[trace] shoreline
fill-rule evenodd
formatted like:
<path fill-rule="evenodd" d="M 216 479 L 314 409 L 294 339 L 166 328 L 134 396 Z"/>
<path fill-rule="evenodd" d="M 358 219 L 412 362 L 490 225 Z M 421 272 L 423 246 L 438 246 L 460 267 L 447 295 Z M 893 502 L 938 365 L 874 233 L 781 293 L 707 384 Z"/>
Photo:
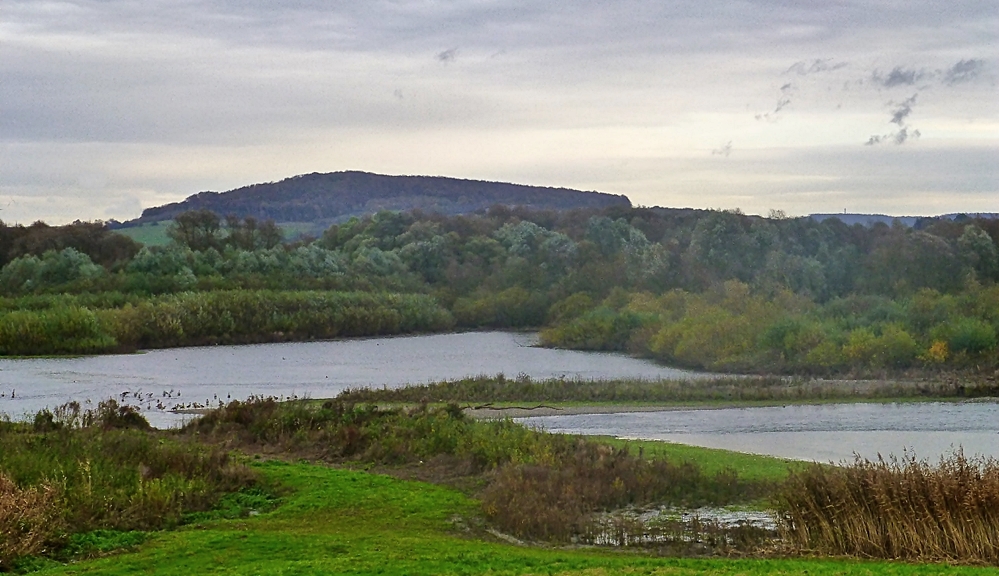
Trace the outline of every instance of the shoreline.
<path fill-rule="evenodd" d="M 543 404 L 536 406 L 492 406 L 468 406 L 463 409 L 465 415 L 477 420 L 514 419 L 536 417 L 661 412 L 701 410 L 718 410 L 738 408 L 756 408 L 813 405 L 864 404 L 880 404 L 926 402 L 949 403 L 999 403 L 999 397 L 959 398 L 925 398 L 900 397 L 896 398 L 842 398 L 823 400 L 806 400 L 791 402 L 732 402 L 677 404 L 596 403 L 592 404 Z"/>

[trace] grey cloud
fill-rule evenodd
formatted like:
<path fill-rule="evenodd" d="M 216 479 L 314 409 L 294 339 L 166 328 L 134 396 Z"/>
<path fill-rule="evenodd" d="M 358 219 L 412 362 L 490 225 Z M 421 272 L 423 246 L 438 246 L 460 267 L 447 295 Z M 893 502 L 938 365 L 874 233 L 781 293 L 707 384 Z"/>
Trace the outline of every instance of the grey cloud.
<path fill-rule="evenodd" d="M 849 65 L 845 62 L 831 63 L 831 59 L 816 59 L 810 62 L 799 61 L 791 65 L 783 74 L 789 74 L 793 73 L 802 76 L 818 73 L 839 70 Z"/>
<path fill-rule="evenodd" d="M 719 155 L 729 157 L 732 151 L 732 141 L 729 141 L 720 147 L 711 151 L 711 155 Z"/>
<path fill-rule="evenodd" d="M 911 131 L 906 121 L 912 112 L 912 108 L 917 100 L 918 92 L 902 102 L 889 102 L 889 106 L 893 106 L 892 116 L 889 122 L 897 125 L 899 129 L 891 133 L 880 135 L 872 135 L 865 144 L 867 146 L 872 146 L 890 141 L 896 145 L 901 145 L 912 139 L 917 139 L 921 136 L 921 132 L 917 129 Z"/>
<path fill-rule="evenodd" d="M 893 88 L 899 86 L 913 86 L 922 81 L 940 82 L 946 85 L 951 86 L 972 81 L 976 79 L 984 69 L 985 63 L 983 59 L 961 59 L 946 70 L 928 71 L 924 69 L 905 68 L 897 65 L 886 76 L 876 69 L 871 75 L 871 79 L 879 85 L 885 88 Z"/>
<path fill-rule="evenodd" d="M 912 69 L 908 69 L 896 66 L 886 76 L 882 76 L 881 72 L 876 70 L 871 74 L 871 79 L 875 82 L 886 88 L 890 88 L 903 85 L 910 86 L 914 85 L 927 75 L 924 71 Z"/>
<path fill-rule="evenodd" d="M 437 54 L 436 57 L 437 60 L 443 63 L 449 63 L 454 61 L 457 57 L 458 49 L 456 48 L 450 48 L 452 49 L 445 50 Z"/>
<path fill-rule="evenodd" d="M 918 92 L 902 102 L 897 104 L 890 121 L 892 123 L 902 126 L 905 120 L 912 113 L 912 107 L 915 103 L 918 96 Z"/>
<path fill-rule="evenodd" d="M 946 71 L 944 74 L 943 82 L 948 85 L 952 86 L 958 84 L 971 81 L 978 77 L 984 68 L 985 62 L 980 59 L 969 59 L 959 61 Z"/>
<path fill-rule="evenodd" d="M 773 110 L 765 113 L 757 113 L 754 118 L 759 121 L 764 121 L 774 122 L 778 120 L 778 116 L 781 111 L 791 104 L 791 99 L 789 95 L 796 89 L 792 83 L 786 83 L 779 88 L 780 94 L 781 94 Z"/>
<path fill-rule="evenodd" d="M 921 136 L 921 132 L 917 129 L 910 133 L 908 127 L 903 127 L 899 130 L 892 133 L 881 135 L 872 135 L 864 145 L 871 146 L 887 142 L 892 142 L 896 145 L 901 145 L 910 139 L 917 139 Z"/>
<path fill-rule="evenodd" d="M 918 139 L 921 135 L 919 129 L 915 130 L 910 134 L 907 127 L 904 127 L 895 133 L 894 137 L 894 141 L 896 145 L 900 145 L 906 142 L 910 137 L 914 139 Z"/>

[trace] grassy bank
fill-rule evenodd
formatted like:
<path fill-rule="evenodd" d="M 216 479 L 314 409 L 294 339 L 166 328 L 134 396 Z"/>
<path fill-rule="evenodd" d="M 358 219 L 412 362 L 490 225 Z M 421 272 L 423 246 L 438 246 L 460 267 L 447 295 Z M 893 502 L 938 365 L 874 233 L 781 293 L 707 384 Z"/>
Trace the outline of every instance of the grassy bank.
<path fill-rule="evenodd" d="M 774 483 L 767 479 L 745 480 L 730 468 L 705 473 L 696 462 L 641 455 L 627 447 L 533 430 L 508 421 L 478 421 L 466 417 L 456 404 L 440 408 L 421 406 L 405 409 L 375 409 L 368 405 L 351 405 L 338 400 L 319 405 L 305 402 L 278 404 L 270 399 L 248 403 L 233 402 L 186 427 L 185 432 L 213 442 L 222 441 L 251 450 L 272 450 L 334 462 L 391 465 L 418 464 L 424 476 L 444 481 L 462 478 L 479 487 L 474 491 L 482 503 L 482 512 L 493 526 L 522 538 L 559 542 L 598 540 L 602 529 L 598 514 L 630 506 L 665 505 L 692 506 L 740 504 L 755 501 L 773 492 Z"/>
<path fill-rule="evenodd" d="M 731 470 L 746 481 L 758 481 L 778 483 L 785 481 L 792 470 L 802 470 L 811 465 L 805 462 L 761 455 L 741 453 L 722 449 L 706 448 L 668 442 L 649 440 L 628 440 L 605 436 L 587 437 L 596 442 L 619 448 L 627 448 L 633 453 L 637 453 L 648 458 L 661 458 L 676 462 L 687 462 L 697 465 L 703 473 L 709 475 Z"/>
<path fill-rule="evenodd" d="M 288 487 L 292 491 L 277 510 L 244 520 L 207 522 L 155 536 L 133 553 L 47 569 L 39 574 L 95 574 L 118 575 L 153 572 L 161 575 L 212 573 L 239 574 L 404 574 L 408 575 L 471 574 L 517 575 L 521 574 L 638 575 L 727 575 L 782 574 L 841 575 L 860 574 L 919 575 L 940 574 L 963 575 L 994 574 L 994 570 L 983 568 L 817 559 L 694 559 L 658 558 L 610 551 L 524 547 L 501 542 L 476 527 L 476 503 L 456 490 L 356 471 L 339 470 L 317 465 L 270 462 L 254 467 L 265 479 Z"/>

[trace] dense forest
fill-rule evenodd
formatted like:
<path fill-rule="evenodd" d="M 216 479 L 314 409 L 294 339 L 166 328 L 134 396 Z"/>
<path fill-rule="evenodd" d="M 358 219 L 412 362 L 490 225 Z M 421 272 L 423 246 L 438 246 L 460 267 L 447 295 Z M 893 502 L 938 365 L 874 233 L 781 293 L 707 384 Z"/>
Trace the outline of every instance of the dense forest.
<path fill-rule="evenodd" d="M 182 201 L 144 210 L 140 218 L 123 224 L 125 226 L 171 220 L 182 213 L 194 210 L 208 210 L 220 214 L 284 222 L 309 222 L 327 225 L 383 210 L 403 211 L 415 209 L 451 215 L 470 213 L 496 205 L 523 206 L 538 209 L 600 208 L 632 205 L 626 196 L 566 189 L 428 176 L 391 176 L 352 171 L 321 174 L 317 173 L 301 175 L 276 182 L 256 184 L 221 193 L 203 192 L 193 195 Z"/>
<path fill-rule="evenodd" d="M 8 354 L 87 352 L 195 343 L 256 341 L 451 329 L 540 327 L 545 345 L 594 350 L 622 350 L 693 368 L 728 371 L 862 375 L 910 369 L 993 369 L 996 365 L 999 320 L 999 220 L 969 218 L 922 220 L 919 226 L 847 225 L 836 219 L 749 216 L 736 211 L 675 210 L 620 207 L 551 211 L 496 206 L 470 215 L 383 211 L 327 228 L 320 238 L 287 243 L 273 222 L 193 211 L 180 214 L 170 227 L 171 245 L 144 248 L 98 223 L 76 223 L 66 226 L 0 226 L 0 311 L 0 352 Z"/>

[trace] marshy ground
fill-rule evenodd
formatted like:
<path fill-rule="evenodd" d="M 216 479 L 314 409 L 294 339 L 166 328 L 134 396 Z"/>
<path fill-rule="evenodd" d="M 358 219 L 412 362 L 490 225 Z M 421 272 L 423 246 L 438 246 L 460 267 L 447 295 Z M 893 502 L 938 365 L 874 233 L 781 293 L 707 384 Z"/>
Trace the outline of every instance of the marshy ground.
<path fill-rule="evenodd" d="M 108 405 L 97 413 L 58 411 L 21 424 L 6 423 L 0 432 L 0 470 L 9 480 L 0 491 L 30 514 L 34 505 L 43 515 L 6 519 L 3 568 L 22 572 L 90 574 L 173 573 L 594 574 L 940 574 L 996 573 L 992 568 L 938 564 L 995 564 L 996 464 L 955 458 L 936 466 L 917 462 L 865 463 L 839 468 L 664 443 L 569 437 L 530 430 L 506 420 L 480 421 L 466 417 L 459 404 L 379 408 L 344 397 L 336 400 L 283 403 L 267 400 L 230 404 L 177 431 L 147 431 L 128 409 Z M 704 507 L 775 511 L 778 531 L 735 530 L 673 514 L 651 520 L 634 512 L 664 506 L 677 511 Z M 879 557 L 929 564 L 868 560 Z"/>

